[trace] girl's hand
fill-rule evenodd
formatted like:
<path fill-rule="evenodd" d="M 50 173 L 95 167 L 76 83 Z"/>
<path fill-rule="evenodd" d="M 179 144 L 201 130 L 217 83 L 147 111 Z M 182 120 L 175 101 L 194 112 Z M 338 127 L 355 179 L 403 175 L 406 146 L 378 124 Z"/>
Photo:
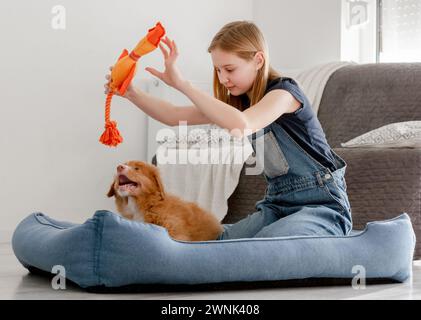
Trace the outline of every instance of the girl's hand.
<path fill-rule="evenodd" d="M 165 72 L 160 72 L 153 68 L 144 68 L 150 73 L 164 82 L 168 85 L 178 90 L 185 81 L 175 63 L 178 56 L 178 49 L 174 41 L 169 39 L 170 38 L 166 37 L 161 40 L 169 48 L 170 52 L 168 52 L 160 42 L 159 46 L 164 56 L 165 66 Z"/>
<path fill-rule="evenodd" d="M 127 98 L 135 92 L 135 88 L 133 87 L 132 83 L 130 83 L 126 90 L 125 94 L 123 96 L 118 93 L 120 92 L 116 91 L 115 90 L 114 94 L 122 97 Z M 109 86 L 109 81 L 111 77 L 110 73 L 109 75 L 108 73 L 105 77 L 108 81 L 104 86 L 105 90 L 104 93 L 107 94 L 111 91 L 110 87 Z M 111 72 L 113 68 L 111 65 L 109 69 Z"/>

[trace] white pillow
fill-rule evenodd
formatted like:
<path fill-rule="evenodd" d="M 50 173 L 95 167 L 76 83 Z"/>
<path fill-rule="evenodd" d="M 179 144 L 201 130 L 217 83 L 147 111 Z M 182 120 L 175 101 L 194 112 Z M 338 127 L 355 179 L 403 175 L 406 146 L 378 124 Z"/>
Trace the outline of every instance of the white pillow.
<path fill-rule="evenodd" d="M 341 147 L 348 148 L 362 147 L 375 148 L 421 148 L 421 121 L 408 121 L 404 122 L 390 124 L 368 132 L 345 143 L 341 143 Z"/>

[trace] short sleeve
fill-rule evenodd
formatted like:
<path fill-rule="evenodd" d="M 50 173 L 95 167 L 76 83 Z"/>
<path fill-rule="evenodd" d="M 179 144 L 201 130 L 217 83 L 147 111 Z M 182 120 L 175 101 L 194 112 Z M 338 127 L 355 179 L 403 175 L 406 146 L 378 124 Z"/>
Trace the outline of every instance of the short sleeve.
<path fill-rule="evenodd" d="M 290 78 L 279 78 L 269 83 L 266 93 L 267 93 L 273 90 L 280 89 L 288 91 L 289 93 L 293 95 L 296 100 L 300 102 L 301 106 L 295 112 L 287 114 L 290 115 L 296 115 L 301 112 L 307 103 L 304 93 L 302 91 L 294 80 Z"/>

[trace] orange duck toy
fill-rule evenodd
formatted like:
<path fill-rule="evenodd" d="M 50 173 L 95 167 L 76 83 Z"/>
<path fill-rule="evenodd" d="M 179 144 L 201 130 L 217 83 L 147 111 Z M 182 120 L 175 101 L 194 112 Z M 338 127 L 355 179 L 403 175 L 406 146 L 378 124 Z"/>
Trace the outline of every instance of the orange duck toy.
<path fill-rule="evenodd" d="M 165 34 L 165 30 L 159 21 L 155 27 L 149 30 L 147 35 L 142 39 L 140 41 L 130 54 L 125 48 L 117 61 L 112 70 L 109 85 L 110 91 L 106 97 L 105 112 L 105 131 L 98 140 L 105 145 L 114 147 L 123 141 L 123 139 L 118 131 L 116 122 L 110 120 L 110 109 L 112 97 L 116 91 L 123 96 L 136 73 L 137 62 L 140 57 L 156 49 L 161 39 Z"/>

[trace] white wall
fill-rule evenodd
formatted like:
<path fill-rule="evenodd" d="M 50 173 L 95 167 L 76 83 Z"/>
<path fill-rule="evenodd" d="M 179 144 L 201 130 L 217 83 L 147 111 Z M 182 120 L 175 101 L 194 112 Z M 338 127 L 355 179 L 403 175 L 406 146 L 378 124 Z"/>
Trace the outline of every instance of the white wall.
<path fill-rule="evenodd" d="M 264 34 L 269 47 L 271 63 L 277 70 L 281 72 L 288 69 L 304 69 L 322 63 L 341 60 L 341 0 L 296 0 L 292 1 L 288 0 L 254 0 L 254 20 L 260 27 Z"/>
<path fill-rule="evenodd" d="M 57 219 L 81 222 L 92 216 L 96 209 L 114 209 L 113 201 L 105 197 L 117 164 L 130 159 L 146 160 L 146 116 L 134 106 L 116 96 L 111 109 L 111 118 L 117 121 L 125 141 L 116 149 L 107 148 L 98 142 L 104 126 L 104 77 L 124 47 L 131 49 L 157 21 L 161 21 L 167 30 L 168 35 L 177 41 L 180 49 L 179 66 L 187 78 L 196 81 L 211 81 L 211 61 L 206 49 L 212 37 L 223 24 L 233 20 L 253 18 L 253 0 L 184 0 L 170 1 L 123 0 L 117 1 L 83 0 L 41 1 L 16 0 L 0 2 L 0 89 L 0 153 L 0 212 L 2 224 L 0 230 L 13 229 L 20 220 L 31 212 L 40 211 Z M 52 7 L 58 4 L 63 5 L 67 12 L 66 30 L 55 30 L 51 29 Z M 137 80 L 150 76 L 142 71 L 142 67 L 149 66 L 162 69 L 161 51 L 157 50 L 141 59 Z"/>

